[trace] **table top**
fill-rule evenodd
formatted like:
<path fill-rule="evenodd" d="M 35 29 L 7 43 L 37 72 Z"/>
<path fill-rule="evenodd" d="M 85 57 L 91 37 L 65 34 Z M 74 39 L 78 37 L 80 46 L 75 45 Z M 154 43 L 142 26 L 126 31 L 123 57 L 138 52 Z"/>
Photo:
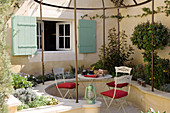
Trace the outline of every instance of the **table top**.
<path fill-rule="evenodd" d="M 107 79 L 112 77 L 112 75 L 107 74 L 107 75 L 95 78 L 91 77 L 84 77 L 83 75 L 79 74 L 78 73 L 78 78 L 83 79 L 89 79 L 89 80 L 93 79 L 98 80 L 103 79 Z"/>

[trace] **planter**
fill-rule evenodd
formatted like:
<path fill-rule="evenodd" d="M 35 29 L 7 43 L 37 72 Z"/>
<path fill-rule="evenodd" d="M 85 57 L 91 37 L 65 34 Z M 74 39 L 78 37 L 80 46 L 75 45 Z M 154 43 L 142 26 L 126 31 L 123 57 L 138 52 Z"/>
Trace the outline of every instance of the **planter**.
<path fill-rule="evenodd" d="M 17 111 L 17 106 L 22 104 L 21 103 L 17 98 L 16 98 L 12 95 L 10 95 L 8 101 L 7 100 L 8 109 L 8 113 L 16 113 Z"/>

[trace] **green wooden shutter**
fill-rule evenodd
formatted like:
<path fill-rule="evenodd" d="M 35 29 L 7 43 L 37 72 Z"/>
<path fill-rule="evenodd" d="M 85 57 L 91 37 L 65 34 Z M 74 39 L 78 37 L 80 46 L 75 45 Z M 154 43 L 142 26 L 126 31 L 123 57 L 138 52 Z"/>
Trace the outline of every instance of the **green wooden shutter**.
<path fill-rule="evenodd" d="M 94 20 L 79 20 L 79 53 L 95 53 L 96 51 L 96 21 Z"/>
<path fill-rule="evenodd" d="M 11 21 L 12 19 L 12 50 L 13 55 L 32 55 L 37 53 L 37 36 L 35 35 L 37 35 L 36 31 L 37 33 L 36 26 L 36 17 L 22 16 L 12 16 Z"/>

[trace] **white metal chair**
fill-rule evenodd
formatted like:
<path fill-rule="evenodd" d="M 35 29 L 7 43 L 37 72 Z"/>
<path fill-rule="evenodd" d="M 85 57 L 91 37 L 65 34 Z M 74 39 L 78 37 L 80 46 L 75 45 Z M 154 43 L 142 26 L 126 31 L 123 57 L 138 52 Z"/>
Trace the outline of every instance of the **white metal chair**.
<path fill-rule="evenodd" d="M 116 77 L 114 78 L 115 82 L 115 86 L 114 89 L 109 90 L 107 91 L 101 92 L 101 96 L 102 95 L 106 105 L 107 106 L 106 111 L 105 113 L 108 111 L 111 113 L 109 109 L 111 105 L 114 100 L 119 99 L 120 103 L 120 105 L 118 109 L 117 113 L 119 112 L 121 108 L 123 109 L 124 113 L 126 113 L 126 112 L 123 105 L 126 101 L 125 102 L 125 98 L 129 95 L 130 90 L 130 86 L 132 77 L 132 75 L 123 75 L 125 76 Z M 127 91 L 121 90 L 120 89 L 118 86 L 117 88 L 118 84 L 122 84 L 123 83 L 128 83 L 127 88 L 128 86 L 128 90 Z M 110 102 L 108 102 L 106 101 L 106 97 L 107 97 L 111 98 Z M 118 104 L 117 101 L 116 103 Z"/>
<path fill-rule="evenodd" d="M 70 94 L 70 90 L 73 90 L 73 92 L 76 87 L 76 84 L 71 82 L 67 82 L 66 84 L 64 74 L 64 68 L 54 68 L 53 71 L 55 79 L 56 87 L 62 98 L 64 98 L 68 95 L 69 95 L 68 99 L 69 98 L 71 97 L 73 100 L 73 97 L 71 93 Z M 56 77 L 57 75 L 60 76 L 58 75 L 62 75 L 63 81 L 63 83 L 58 84 Z M 60 89 L 65 90 L 66 90 L 66 93 L 63 95 Z"/>
<path fill-rule="evenodd" d="M 117 78 L 119 72 L 120 73 L 121 73 L 130 75 L 132 68 L 130 68 L 125 66 L 121 66 L 119 67 L 115 67 L 116 75 Z M 111 81 L 111 82 L 105 84 L 109 87 L 110 90 L 110 87 L 115 87 L 115 81 Z M 121 83 L 116 85 L 118 86 L 116 87 L 120 88 L 124 87 L 128 85 L 128 83 Z"/>

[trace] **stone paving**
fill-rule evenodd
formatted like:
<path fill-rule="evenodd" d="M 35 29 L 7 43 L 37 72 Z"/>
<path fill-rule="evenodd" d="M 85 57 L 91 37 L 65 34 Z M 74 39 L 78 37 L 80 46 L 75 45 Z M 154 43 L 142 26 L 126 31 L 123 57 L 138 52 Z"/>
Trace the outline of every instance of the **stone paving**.
<path fill-rule="evenodd" d="M 141 110 L 136 106 L 129 102 L 126 102 L 124 105 L 124 107 L 127 113 L 140 113 Z M 49 81 L 45 83 L 45 85 L 40 84 L 36 87 L 33 89 L 38 91 L 37 92 L 41 93 L 39 94 L 45 94 L 43 93 L 47 94 L 44 89 L 50 85 L 54 83 L 54 81 Z M 100 111 L 102 111 L 100 113 L 110 113 L 107 111 L 108 112 L 104 111 L 106 110 L 106 106 L 102 97 L 99 96 L 99 97 L 95 100 L 100 101 L 102 102 L 102 106 Z M 117 111 L 119 107 L 119 105 L 118 107 L 119 103 L 118 101 L 117 104 L 113 103 L 110 108 L 111 113 L 117 113 Z M 122 109 L 118 112 L 120 113 L 124 113 Z M 82 96 L 81 99 L 84 99 Z"/>

